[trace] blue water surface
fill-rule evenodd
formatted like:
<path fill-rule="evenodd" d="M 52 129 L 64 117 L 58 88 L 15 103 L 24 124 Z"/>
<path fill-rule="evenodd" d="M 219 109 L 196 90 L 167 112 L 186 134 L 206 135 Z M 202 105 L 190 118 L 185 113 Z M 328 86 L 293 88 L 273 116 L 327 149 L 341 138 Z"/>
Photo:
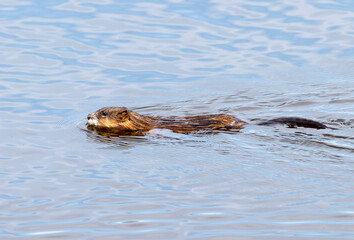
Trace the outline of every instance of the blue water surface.
<path fill-rule="evenodd" d="M 132 1 L 112 0 L 34 0 L 0 2 L 0 180 L 0 239 L 298 239 L 354 239 L 354 117 L 354 2 L 342 0 L 304 1 L 252 0 L 229 1 L 187 0 Z M 234 115 L 251 124 L 238 131 L 188 135 L 159 130 L 147 136 L 129 137 L 106 137 L 86 129 L 85 122 L 87 114 L 105 106 L 125 106 L 142 114 L 157 116 L 180 116 L 219 113 Z M 299 116 L 321 121 L 331 128 L 321 130 L 275 126 L 258 126 L 254 123 L 282 116 Z"/>

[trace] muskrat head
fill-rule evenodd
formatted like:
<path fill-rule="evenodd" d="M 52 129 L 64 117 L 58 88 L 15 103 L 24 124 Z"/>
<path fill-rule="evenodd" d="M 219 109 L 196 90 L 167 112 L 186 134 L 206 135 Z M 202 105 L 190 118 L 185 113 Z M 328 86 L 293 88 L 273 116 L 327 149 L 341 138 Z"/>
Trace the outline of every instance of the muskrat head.
<path fill-rule="evenodd" d="M 125 124 L 130 118 L 130 114 L 128 109 L 124 107 L 104 107 L 92 113 L 87 116 L 87 125 L 90 126 L 102 128 L 118 128 L 125 125 Z"/>

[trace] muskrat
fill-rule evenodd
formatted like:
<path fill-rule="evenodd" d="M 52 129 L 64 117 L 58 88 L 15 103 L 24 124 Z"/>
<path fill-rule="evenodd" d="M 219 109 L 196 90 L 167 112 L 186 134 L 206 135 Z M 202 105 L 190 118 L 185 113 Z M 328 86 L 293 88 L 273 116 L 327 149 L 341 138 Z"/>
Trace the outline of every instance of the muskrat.
<path fill-rule="evenodd" d="M 233 116 L 224 114 L 201 115 L 197 116 L 175 117 L 168 118 L 152 117 L 139 114 L 124 107 L 104 107 L 92 113 L 87 116 L 87 125 L 90 130 L 94 130 L 98 132 L 113 133 L 119 135 L 145 135 L 145 133 L 153 129 L 169 129 L 176 133 L 187 133 L 196 132 L 202 130 L 221 130 L 240 129 L 247 123 Z M 259 123 L 258 125 L 286 124 L 290 127 L 303 127 L 321 129 L 327 128 L 327 126 L 319 122 L 303 118 L 293 117 L 285 117 L 283 118 L 278 118 Z"/>

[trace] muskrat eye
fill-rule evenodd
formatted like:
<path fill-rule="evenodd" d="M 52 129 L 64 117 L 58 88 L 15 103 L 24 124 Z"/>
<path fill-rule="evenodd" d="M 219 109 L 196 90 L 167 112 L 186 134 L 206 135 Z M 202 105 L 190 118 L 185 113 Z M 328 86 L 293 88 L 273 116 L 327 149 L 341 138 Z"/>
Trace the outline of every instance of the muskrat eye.
<path fill-rule="evenodd" d="M 108 115 L 107 112 L 102 112 L 101 115 L 102 117 L 106 117 Z"/>

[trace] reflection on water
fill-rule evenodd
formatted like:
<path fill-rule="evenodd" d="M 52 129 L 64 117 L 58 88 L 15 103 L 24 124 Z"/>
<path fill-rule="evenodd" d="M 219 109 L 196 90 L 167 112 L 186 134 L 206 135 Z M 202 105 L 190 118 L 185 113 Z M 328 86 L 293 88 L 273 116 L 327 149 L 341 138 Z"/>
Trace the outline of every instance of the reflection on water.
<path fill-rule="evenodd" d="M 137 144 L 141 143 L 143 144 L 147 142 L 147 139 L 141 136 L 121 136 L 117 134 L 106 132 L 100 132 L 98 133 L 94 131 L 86 129 L 80 129 L 84 132 L 85 132 L 88 139 L 93 142 L 100 143 L 119 149 L 127 149 L 132 148 Z"/>
<path fill-rule="evenodd" d="M 354 235 L 353 188 L 354 119 L 353 56 L 353 4 L 349 1 L 334 0 L 322 1 L 199 1 L 178 0 L 162 1 L 105 1 L 73 0 L 45 1 L 30 0 L 26 1 L 1 1 L 0 6 L 0 139 L 1 183 L 0 200 L 0 238 L 26 237 L 33 239 L 138 239 L 219 239 L 260 238 L 352 239 Z M 146 136 L 121 137 L 100 135 L 85 128 L 84 119 L 87 114 L 105 106 L 125 106 L 144 115 L 159 116 L 182 116 L 220 113 L 234 115 L 250 124 L 241 130 L 208 134 L 177 134 L 160 129 Z M 320 130 L 300 128 L 292 129 L 281 126 L 258 126 L 254 123 L 284 116 L 296 116 L 318 120 L 332 128 Z"/>

